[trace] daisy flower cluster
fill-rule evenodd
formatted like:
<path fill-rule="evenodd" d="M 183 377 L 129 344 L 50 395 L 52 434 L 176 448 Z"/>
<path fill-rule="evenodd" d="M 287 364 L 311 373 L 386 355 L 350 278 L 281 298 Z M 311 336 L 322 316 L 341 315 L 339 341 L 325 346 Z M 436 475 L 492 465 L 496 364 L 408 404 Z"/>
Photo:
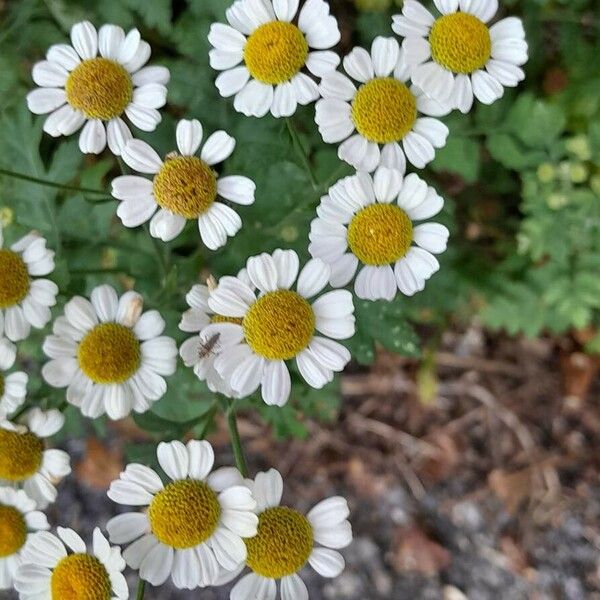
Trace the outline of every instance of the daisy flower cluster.
<path fill-rule="evenodd" d="M 391 301 L 399 294 L 412 297 L 441 268 L 437 257 L 446 250 L 450 231 L 436 220 L 445 201 L 414 169 L 424 169 L 446 144 L 450 131 L 441 119 L 456 109 L 468 113 L 476 101 L 490 105 L 523 79 L 528 49 L 522 22 L 513 16 L 497 20 L 498 0 L 434 0 L 434 13 L 415 0 L 406 0 L 391 24 L 390 36 L 378 36 L 369 48 L 355 47 L 343 58 L 335 49 L 341 38 L 339 25 L 326 0 L 235 0 L 226 10 L 226 23 L 213 23 L 208 34 L 209 60 L 220 96 L 233 99 L 234 110 L 248 117 L 290 118 L 300 106 L 314 104 L 315 124 L 325 144 L 338 144 L 338 158 L 353 168 L 352 174 L 335 182 L 319 200 L 306 245 L 308 261 L 289 248 L 249 256 L 236 274 L 193 284 L 178 328 L 191 336 L 178 348 L 158 310 L 144 310 L 144 297 L 130 287 L 122 293 L 106 283 L 64 301 L 41 347 L 48 358 L 41 371 L 45 383 L 64 399 L 59 408 L 27 398 L 28 373 L 16 368 L 19 342 L 50 323 L 60 289 L 51 279 L 56 257 L 44 238 L 34 231 L 7 245 L 0 227 L 0 589 L 14 588 L 24 600 L 128 599 L 125 567 L 138 571 L 140 580 L 158 586 L 168 581 L 183 590 L 233 583 L 230 600 L 308 600 L 308 591 L 299 574 L 307 565 L 324 577 L 337 577 L 345 567 L 341 551 L 353 541 L 347 501 L 340 497 L 327 498 L 306 513 L 283 503 L 283 478 L 274 468 L 248 479 L 238 437 L 232 434 L 237 466 L 215 467 L 215 451 L 206 440 L 159 442 L 155 455 L 160 469 L 131 463 L 110 486 L 107 497 L 126 508 L 106 524 L 106 536 L 96 527 L 89 545 L 72 529 L 57 527 L 53 534 L 43 511 L 56 500 L 61 480 L 71 472 L 69 454 L 52 446 L 51 438 L 65 426 L 64 408 L 75 407 L 84 417 L 117 420 L 149 411 L 161 398 L 168 402 L 169 378 L 176 372 L 178 355 L 222 402 L 231 416 L 236 400 L 258 394 L 268 406 L 281 407 L 293 399 L 296 384 L 322 389 L 351 362 L 351 354 L 345 344 L 355 333 L 354 299 Z M 179 120 L 170 152 L 160 155 L 151 144 L 133 137 L 136 130 L 152 132 L 160 122 L 170 76 L 164 65 L 147 65 L 152 50 L 136 28 L 128 32 L 114 24 L 97 27 L 86 21 L 73 25 L 69 43 L 53 44 L 31 73 L 37 87 L 25 99 L 32 113 L 46 115 L 43 130 L 54 138 L 79 133 L 80 152 L 98 154 L 107 148 L 131 170 L 111 181 L 117 216 L 128 229 L 146 225 L 155 240 L 171 242 L 193 221 L 203 247 L 216 253 L 242 229 L 241 215 L 262 195 L 251 178 L 230 172 L 237 140 L 223 130 L 207 132 L 197 118 Z"/>

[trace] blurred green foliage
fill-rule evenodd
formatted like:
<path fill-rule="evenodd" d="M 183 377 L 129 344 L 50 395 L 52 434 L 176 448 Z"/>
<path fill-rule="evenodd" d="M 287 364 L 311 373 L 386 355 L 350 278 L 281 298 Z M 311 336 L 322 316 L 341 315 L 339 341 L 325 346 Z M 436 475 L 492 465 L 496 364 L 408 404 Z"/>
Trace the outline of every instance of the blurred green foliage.
<path fill-rule="evenodd" d="M 148 307 L 159 308 L 168 321 L 168 333 L 181 342 L 185 337 L 176 329 L 187 289 L 203 274 L 234 274 L 250 255 L 283 247 L 293 248 L 307 259 L 308 228 L 321 194 L 351 169 L 337 159 L 336 148 L 322 143 L 313 120 L 314 106 L 300 109 L 293 119 L 319 183 L 313 186 L 282 120 L 246 118 L 234 112 L 231 101 L 218 97 L 208 59 L 207 33 L 211 23 L 224 20 L 226 0 L 19 0 L 0 4 L 0 168 L 106 192 L 84 196 L 0 175 L 0 219 L 10 224 L 5 233 L 12 240 L 33 227 L 45 235 L 57 253 L 57 269 L 53 276 L 61 288 L 60 305 L 75 294 L 84 294 L 103 281 L 121 288 L 133 286 L 145 296 Z M 470 115 L 454 114 L 445 119 L 451 130 L 450 142 L 423 174 L 448 199 L 441 219 L 451 228 L 450 250 L 441 258 L 442 267 L 422 293 L 411 299 L 399 297 L 391 304 L 357 302 L 357 335 L 348 343 L 358 363 L 373 362 L 375 343 L 402 354 L 419 356 L 420 343 L 414 328 L 441 329 L 479 314 L 487 326 L 532 336 L 600 326 L 600 18 L 596 0 L 506 0 L 505 12 L 523 17 L 531 53 L 525 83 L 491 107 L 478 106 Z M 151 62 L 170 67 L 169 104 L 158 129 L 150 134 L 134 133 L 152 144 L 163 155 L 174 149 L 174 128 L 179 117 L 198 118 L 208 132 L 223 128 L 237 139 L 237 147 L 226 171 L 247 175 L 257 183 L 257 201 L 252 207 L 239 207 L 245 227 L 221 252 L 212 253 L 203 248 L 192 223 L 172 244 L 155 244 L 145 229 L 126 230 L 115 217 L 116 202 L 109 198 L 110 179 L 120 173 L 113 157 L 82 157 L 75 138 L 54 140 L 41 134 L 43 119 L 28 114 L 23 96 L 32 88 L 31 68 L 51 44 L 66 41 L 72 24 L 83 19 L 139 28 L 154 50 Z M 170 438 L 191 430 L 202 436 L 211 425 L 218 403 L 183 365 L 169 381 L 169 392 L 149 413 L 136 417 L 137 423 L 157 438 Z M 255 406 L 279 435 L 307 435 L 300 415 L 333 418 L 340 398 L 337 383 L 321 391 L 308 390 L 296 380 L 290 404 L 283 409 L 268 408 L 256 399 L 243 400 L 242 406 Z M 398 9 L 395 0 L 331 2 L 345 32 L 341 54 L 356 44 L 368 45 L 376 35 L 391 35 L 391 14 Z M 40 380 L 42 331 L 19 346 L 21 364 L 31 373 L 33 397 L 48 405 L 60 404 L 64 392 L 48 389 Z M 81 426 L 75 411 L 68 412 L 72 432 Z M 589 351 L 600 351 L 600 334 L 588 346 Z"/>

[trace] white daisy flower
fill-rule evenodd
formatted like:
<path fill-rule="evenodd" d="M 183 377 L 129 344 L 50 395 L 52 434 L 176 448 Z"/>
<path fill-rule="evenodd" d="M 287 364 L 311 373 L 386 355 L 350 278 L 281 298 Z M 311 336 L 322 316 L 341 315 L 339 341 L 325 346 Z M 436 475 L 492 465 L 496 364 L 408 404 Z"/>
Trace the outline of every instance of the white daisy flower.
<path fill-rule="evenodd" d="M 43 509 L 56 500 L 57 494 L 56 485 L 71 472 L 69 455 L 60 449 L 46 449 L 46 439 L 58 433 L 64 425 L 64 416 L 57 410 L 43 411 L 35 407 L 16 423 L 5 420 L 0 422 L 0 484 L 7 485 L 22 486 L 28 496 L 37 503 L 38 508 Z"/>
<path fill-rule="evenodd" d="M 199 380 L 206 381 L 208 387 L 211 391 L 231 397 L 238 396 L 223 379 L 214 367 L 214 362 L 220 350 L 219 336 L 215 335 L 207 339 L 203 334 L 206 327 L 212 323 L 231 323 L 242 324 L 242 318 L 228 317 L 214 313 L 208 305 L 210 290 L 207 285 L 195 284 L 185 297 L 190 308 L 182 315 L 179 327 L 182 331 L 197 334 L 187 340 L 180 346 L 180 355 L 186 367 L 192 367 Z M 245 284 L 252 285 L 244 268 L 237 275 Z"/>
<path fill-rule="evenodd" d="M 498 11 L 498 0 L 434 0 L 435 6 L 442 15 L 436 18 L 421 3 L 414 0 L 405 0 L 402 15 L 393 16 L 393 30 L 404 38 L 403 47 L 413 83 L 421 88 L 430 97 L 466 113 L 472 108 L 474 96 L 484 104 L 491 104 L 503 96 L 504 87 L 516 87 L 526 76 L 521 68 L 528 60 L 528 48 L 521 19 L 509 16 L 490 27 L 489 23 Z"/>
<path fill-rule="evenodd" d="M 360 299 L 376 300 L 380 299 L 393 300 L 397 289 L 409 297 L 424 289 L 425 283 L 440 267 L 434 255 L 445 251 L 449 234 L 448 229 L 441 224 L 428 222 L 417 225 L 413 222 L 427 219 L 441 212 L 444 201 L 433 188 L 415 174 L 410 174 L 403 178 L 400 172 L 381 167 L 373 175 L 358 173 L 338 181 L 322 199 L 317 211 L 318 216 L 311 224 L 309 251 L 312 256 L 320 258 L 331 266 L 330 284 L 334 287 L 343 287 L 352 280 L 360 264 L 362 265 L 355 282 L 355 293 Z"/>
<path fill-rule="evenodd" d="M 245 540 L 247 551 L 246 564 L 252 572 L 241 579 L 233 588 L 230 596 L 231 600 L 275 600 L 278 596 L 276 583 L 279 579 L 280 596 L 282 600 L 309 600 L 308 591 L 298 573 L 307 563 L 322 576 L 330 578 L 337 577 L 343 571 L 345 564 L 343 557 L 337 550 L 347 547 L 352 541 L 352 529 L 348 520 L 349 510 L 346 500 L 341 497 L 333 497 L 319 503 L 305 516 L 294 509 L 280 505 L 283 491 L 283 481 L 279 472 L 271 468 L 268 472 L 258 473 L 254 481 L 249 484 L 257 503 L 256 511 L 259 519 L 258 532 L 254 538 Z"/>
<path fill-rule="evenodd" d="M 322 0 L 306 0 L 299 12 L 298 19 L 294 22 L 299 6 L 299 0 L 238 0 L 225 12 L 229 25 L 218 23 L 212 25 L 208 38 L 213 47 L 210 53 L 210 63 L 213 68 L 223 72 L 216 78 L 216 86 L 223 97 L 235 96 L 234 108 L 247 116 L 263 117 L 270 111 L 274 117 L 285 117 L 294 114 L 298 105 L 306 105 L 318 99 L 319 95 L 317 84 L 305 71 L 317 77 L 321 77 L 336 68 L 340 60 L 336 53 L 329 50 L 340 41 L 340 33 L 336 19 L 330 15 L 329 3 Z"/>
<path fill-rule="evenodd" d="M 380 165 L 399 170 L 404 173 L 406 169 L 406 159 L 417 168 L 423 168 L 435 158 L 435 148 L 441 148 L 445 145 L 449 130 L 443 123 L 432 117 L 443 116 L 449 112 L 448 108 L 428 98 L 417 86 L 408 87 L 409 71 L 397 41 L 392 38 L 377 37 L 373 42 L 370 55 L 364 48 L 356 47 L 344 58 L 343 65 L 349 77 L 337 71 L 324 76 L 320 85 L 322 99 L 317 102 L 315 119 L 322 137 L 326 143 L 341 143 L 338 152 L 339 158 L 359 170 L 370 172 Z M 358 89 L 352 80 L 359 82 Z"/>
<path fill-rule="evenodd" d="M 124 113 L 136 127 L 144 131 L 153 131 L 162 118 L 157 109 L 166 103 L 167 87 L 170 75 L 167 68 L 159 66 L 144 67 L 151 54 L 150 45 L 141 39 L 139 31 L 133 28 L 126 36 L 121 26 L 103 25 L 98 32 L 90 22 L 84 21 L 73 26 L 71 30 L 71 44 L 58 44 L 50 47 L 45 60 L 34 65 L 32 75 L 34 82 L 40 87 L 30 92 L 27 97 L 28 109 L 35 114 L 50 114 L 44 125 L 44 131 L 54 137 L 71 135 L 83 127 L 79 140 L 80 150 L 84 153 L 100 154 L 107 144 L 113 154 L 120 155 L 125 144 L 133 136 L 122 118 Z"/>
<path fill-rule="evenodd" d="M 248 285 L 238 277 L 222 277 L 217 288 L 211 294 L 208 301 L 209 307 L 218 315 L 241 319 L 241 323 L 212 323 L 203 330 L 203 336 L 207 338 L 219 333 L 220 353 L 214 362 L 215 368 L 233 390 L 241 397 L 249 396 L 262 386 L 262 397 L 266 404 L 281 406 L 287 403 L 291 389 L 291 380 L 286 361 L 294 359 L 301 374 L 308 384 L 319 389 L 334 379 L 334 373 L 342 371 L 351 358 L 348 349 L 332 339 L 349 339 L 355 332 L 354 306 L 351 293 L 343 290 L 335 290 L 322 295 L 313 302 L 308 301 L 326 288 L 330 275 L 330 267 L 319 259 L 310 260 L 298 275 L 299 261 L 296 251 L 288 250 L 277 250 L 271 255 L 265 253 L 247 259 L 247 274 L 253 286 Z M 297 278 L 296 291 L 290 289 Z M 259 290 L 258 299 L 253 287 Z"/>
<path fill-rule="evenodd" d="M 23 490 L 17 490 L 11 487 L 0 487 L 0 553 L 0 590 L 10 589 L 14 583 L 14 576 L 22 561 L 22 555 L 26 548 L 33 532 L 40 530 L 47 530 L 49 526 L 45 514 L 37 510 L 36 502 L 27 496 Z"/>
<path fill-rule="evenodd" d="M 139 464 L 129 464 L 118 480 L 111 484 L 108 495 L 115 502 L 130 506 L 148 507 L 142 512 L 126 513 L 111 519 L 106 526 L 112 543 L 125 544 L 132 542 L 123 554 L 128 565 L 139 572 L 140 578 L 154 585 L 161 585 L 170 576 L 175 586 L 181 589 L 192 589 L 216 584 L 223 576 L 223 570 L 232 571 L 246 559 L 246 547 L 242 538 L 256 536 L 258 519 L 254 512 L 256 504 L 249 489 L 243 485 L 242 477 L 236 469 L 226 468 L 213 471 L 214 453 L 209 442 L 192 440 L 185 445 L 178 441 L 158 444 L 157 455 L 160 465 L 171 481 L 165 486 L 154 470 Z"/>
<path fill-rule="evenodd" d="M 46 249 L 46 240 L 35 232 L 26 235 L 9 248 L 3 248 L 3 231 L 0 225 L 0 361 L 9 362 L 16 353 L 15 347 L 3 340 L 2 333 L 12 342 L 27 339 L 32 326 L 39 329 L 44 327 L 51 319 L 50 307 L 55 305 L 58 288 L 54 282 L 39 277 L 49 275 L 54 269 L 54 251 Z"/>
<path fill-rule="evenodd" d="M 129 589 L 125 578 L 122 573 L 126 565 L 119 547 L 111 547 L 99 528 L 94 529 L 92 552 L 88 552 L 85 542 L 73 529 L 58 527 L 56 536 L 48 532 L 40 532 L 33 535 L 23 554 L 23 562 L 16 573 L 15 586 L 21 600 L 59 600 L 93 598 L 111 600 L 127 600 L 129 596 Z"/>
<path fill-rule="evenodd" d="M 176 136 L 179 153 L 169 153 L 163 162 L 151 146 L 141 140 L 133 140 L 128 143 L 123 153 L 123 159 L 131 168 L 140 173 L 154 175 L 153 181 L 137 176 L 121 176 L 112 181 L 112 196 L 122 201 L 116 212 L 126 227 L 136 227 L 150 220 L 150 232 L 152 236 L 166 242 L 175 239 L 182 231 L 188 219 L 197 221 L 202 240 L 209 249 L 215 250 L 225 245 L 228 237 L 233 237 L 241 227 L 242 223 L 238 214 L 223 202 L 221 198 L 240 205 L 250 205 L 254 203 L 255 183 L 248 178 L 236 175 L 220 177 L 213 167 L 227 159 L 235 148 L 236 140 L 223 131 L 216 131 L 205 141 L 199 157 L 195 155 L 201 145 L 203 136 L 203 126 L 196 120 L 181 120 L 177 126 Z"/>
<path fill-rule="evenodd" d="M 25 399 L 28 380 L 28 375 L 23 372 L 15 372 L 8 374 L 3 373 L 0 365 L 0 412 L 7 415 L 15 412 L 23 403 Z M 2 352 L 0 348 L 0 357 Z"/>
<path fill-rule="evenodd" d="M 101 285 L 94 289 L 89 300 L 78 295 L 65 304 L 64 315 L 54 320 L 53 335 L 46 336 L 42 349 L 52 359 L 42 368 L 42 374 L 47 383 L 56 388 L 67 388 L 66 398 L 69 403 L 80 408 L 83 415 L 94 419 L 105 413 L 113 420 L 124 419 L 132 410 L 138 413 L 145 412 L 166 393 L 168 387 L 163 377 L 172 375 L 176 369 L 177 347 L 173 339 L 162 334 L 166 324 L 158 312 L 153 310 L 143 313 L 143 297 L 132 290 L 119 297 L 110 285 Z"/>

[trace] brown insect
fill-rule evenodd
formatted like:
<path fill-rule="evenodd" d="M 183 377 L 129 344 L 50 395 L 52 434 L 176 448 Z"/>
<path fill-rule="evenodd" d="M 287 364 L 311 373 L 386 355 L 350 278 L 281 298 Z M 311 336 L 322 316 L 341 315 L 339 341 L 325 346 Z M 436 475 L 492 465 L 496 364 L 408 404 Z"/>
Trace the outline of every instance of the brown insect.
<path fill-rule="evenodd" d="M 209 338 L 205 341 L 201 341 L 200 347 L 198 353 L 199 359 L 204 359 L 209 356 L 217 353 L 216 347 L 218 343 L 221 333 L 216 333 Z"/>

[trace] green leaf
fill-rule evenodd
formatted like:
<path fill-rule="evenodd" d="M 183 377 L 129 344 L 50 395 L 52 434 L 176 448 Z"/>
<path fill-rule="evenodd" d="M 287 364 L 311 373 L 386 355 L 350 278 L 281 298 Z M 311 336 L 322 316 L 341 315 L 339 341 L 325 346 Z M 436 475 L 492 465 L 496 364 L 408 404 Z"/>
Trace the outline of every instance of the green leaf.
<path fill-rule="evenodd" d="M 464 179 L 467 183 L 473 183 L 478 179 L 480 171 L 480 147 L 478 142 L 472 138 L 457 136 L 450 136 L 445 147 L 437 151 L 435 160 L 431 165 L 432 169 L 437 172 L 447 172 L 458 175 Z"/>

